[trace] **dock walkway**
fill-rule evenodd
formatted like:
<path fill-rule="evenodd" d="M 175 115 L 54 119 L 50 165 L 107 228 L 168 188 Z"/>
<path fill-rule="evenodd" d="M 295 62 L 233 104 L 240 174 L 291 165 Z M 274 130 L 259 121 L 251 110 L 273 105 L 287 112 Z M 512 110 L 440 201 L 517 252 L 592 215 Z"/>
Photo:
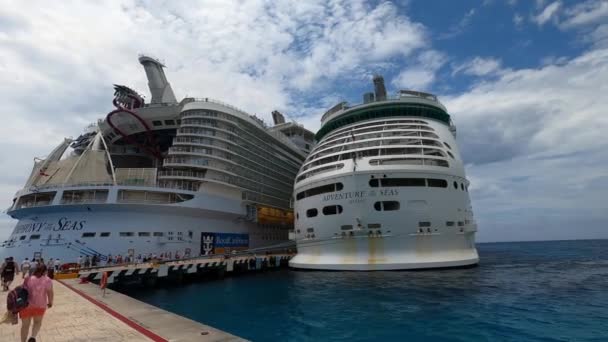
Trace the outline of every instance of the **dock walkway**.
<path fill-rule="evenodd" d="M 99 287 L 93 284 L 79 284 L 78 279 L 53 281 L 55 295 L 54 306 L 48 310 L 44 318 L 42 328 L 37 340 L 43 342 L 86 341 L 207 341 L 218 341 L 235 342 L 244 340 L 224 332 L 144 303 L 127 296 L 108 289 L 104 298 Z M 0 341 L 20 341 L 20 325 L 0 324 Z M 0 292 L 0 313 L 4 314 L 7 292 Z M 21 283 L 21 278 L 17 277 L 13 286 Z"/>

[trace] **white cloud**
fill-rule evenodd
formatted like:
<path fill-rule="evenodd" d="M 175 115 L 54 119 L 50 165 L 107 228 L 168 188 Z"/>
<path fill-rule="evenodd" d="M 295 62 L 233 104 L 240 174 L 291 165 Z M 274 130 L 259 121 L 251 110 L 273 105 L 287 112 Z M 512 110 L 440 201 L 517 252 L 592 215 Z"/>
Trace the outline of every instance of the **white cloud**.
<path fill-rule="evenodd" d="M 605 171 L 608 167 L 608 141 L 605 136 L 608 126 L 605 110 L 608 106 L 608 82 L 608 49 L 594 49 L 570 60 L 556 59 L 559 63 L 535 69 L 504 70 L 498 78 L 479 83 L 466 93 L 442 97 L 458 128 L 460 147 L 463 151 L 468 173 L 472 179 L 472 192 L 476 214 L 480 222 L 480 239 L 538 239 L 540 234 L 530 234 L 528 230 L 546 226 L 545 238 L 581 238 L 606 237 L 606 233 L 600 229 L 608 220 L 603 199 L 608 191 L 608 178 Z M 581 222 L 574 231 L 569 227 L 577 221 Z"/>
<path fill-rule="evenodd" d="M 513 21 L 514 25 L 518 30 L 522 29 L 524 20 L 524 17 L 521 15 L 517 13 L 516 12 L 513 16 Z"/>
<path fill-rule="evenodd" d="M 540 26 L 542 26 L 547 22 L 556 16 L 561 6 L 561 2 L 560 1 L 556 1 L 548 5 L 537 15 L 532 18 L 533 21 Z"/>
<path fill-rule="evenodd" d="M 477 56 L 461 64 L 451 66 L 453 67 L 452 75 L 457 75 L 455 74 L 461 73 L 474 76 L 486 76 L 490 75 L 495 74 L 501 71 L 501 60 L 494 58 L 486 58 Z"/>
<path fill-rule="evenodd" d="M 608 19 L 608 1 L 602 0 L 590 0 L 567 9 L 564 11 L 565 17 L 560 26 L 563 28 L 572 28 L 601 22 L 606 23 Z"/>
<path fill-rule="evenodd" d="M 472 20 L 478 11 L 474 8 L 472 8 L 466 12 L 459 22 L 449 28 L 448 32 L 438 35 L 438 39 L 442 40 L 443 39 L 449 39 L 459 35 L 464 32 L 471 23 Z"/>
<path fill-rule="evenodd" d="M 417 58 L 417 62 L 411 66 L 406 68 L 402 71 L 392 80 L 392 84 L 399 88 L 404 89 L 428 90 L 435 80 L 437 71 L 446 63 L 447 58 L 444 54 L 434 50 L 429 50 L 420 54 Z"/>

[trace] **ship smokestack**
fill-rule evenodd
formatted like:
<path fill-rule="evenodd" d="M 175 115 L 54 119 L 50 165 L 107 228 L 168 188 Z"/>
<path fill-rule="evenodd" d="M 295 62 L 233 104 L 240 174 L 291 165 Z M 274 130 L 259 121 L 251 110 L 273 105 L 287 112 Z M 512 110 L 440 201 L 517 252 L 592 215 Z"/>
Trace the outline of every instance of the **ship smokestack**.
<path fill-rule="evenodd" d="M 380 75 L 374 75 L 373 79 L 375 95 L 375 100 L 378 101 L 382 101 L 386 100 L 386 90 L 383 77 Z"/>
<path fill-rule="evenodd" d="M 163 70 L 164 65 L 159 61 L 153 58 L 140 54 L 139 61 L 143 66 L 145 70 L 151 95 L 152 97 L 150 101 L 152 104 L 163 103 L 177 103 L 176 98 Z"/>
<path fill-rule="evenodd" d="M 274 123 L 274 125 L 282 124 L 285 123 L 285 119 L 283 114 L 276 110 L 274 110 L 273 112 L 272 110 L 272 115 Z"/>

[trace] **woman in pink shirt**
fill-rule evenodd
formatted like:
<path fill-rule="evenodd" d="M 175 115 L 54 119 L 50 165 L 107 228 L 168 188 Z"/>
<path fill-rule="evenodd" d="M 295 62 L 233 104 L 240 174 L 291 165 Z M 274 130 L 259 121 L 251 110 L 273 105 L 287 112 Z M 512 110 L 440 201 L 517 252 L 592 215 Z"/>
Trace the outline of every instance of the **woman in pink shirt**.
<path fill-rule="evenodd" d="M 47 308 L 51 308 L 53 304 L 53 299 L 54 295 L 52 285 L 52 280 L 46 276 L 46 265 L 42 264 L 37 267 L 32 276 L 27 277 L 24 281 L 24 286 L 28 291 L 28 299 L 29 305 L 18 313 L 22 321 L 21 334 L 21 342 L 35 342 L 38 333 L 41 327 L 43 317 Z M 31 337 L 27 339 L 32 319 L 34 323 L 32 328 Z"/>

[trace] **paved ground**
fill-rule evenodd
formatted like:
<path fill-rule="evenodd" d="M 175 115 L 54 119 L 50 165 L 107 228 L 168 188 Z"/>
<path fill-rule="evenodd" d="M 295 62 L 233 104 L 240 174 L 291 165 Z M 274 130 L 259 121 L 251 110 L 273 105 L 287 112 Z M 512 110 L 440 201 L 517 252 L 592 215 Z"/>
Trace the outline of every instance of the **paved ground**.
<path fill-rule="evenodd" d="M 93 284 L 80 284 L 76 280 L 63 280 L 65 285 L 57 281 L 53 282 L 55 297 L 53 308 L 48 309 L 43 321 L 42 328 L 37 340 L 43 342 L 88 341 L 98 342 L 105 341 L 153 341 L 154 337 L 148 338 L 150 334 L 159 338 L 157 341 L 204 341 L 208 342 L 217 341 L 245 341 L 240 338 L 136 300 L 132 298 L 110 290 L 102 297 L 98 286 Z M 19 341 L 20 335 L 20 325 L 0 324 L 0 342 Z M 0 292 L 0 314 L 5 314 L 6 292 Z M 142 327 L 146 330 L 147 336 L 139 332 Z M 18 281 L 14 282 L 13 287 L 21 283 L 20 276 Z M 86 296 L 90 299 L 85 299 L 82 295 Z"/>
<path fill-rule="evenodd" d="M 53 284 L 55 295 L 54 306 L 47 310 L 37 341 L 46 342 L 81 341 L 152 341 L 124 323 L 108 314 L 103 310 L 56 281 Z M 0 341 L 20 341 L 20 325 L 0 324 Z M 0 292 L 0 312 L 4 315 L 7 292 Z M 13 286 L 20 285 L 20 276 L 18 281 L 13 282 Z"/>

